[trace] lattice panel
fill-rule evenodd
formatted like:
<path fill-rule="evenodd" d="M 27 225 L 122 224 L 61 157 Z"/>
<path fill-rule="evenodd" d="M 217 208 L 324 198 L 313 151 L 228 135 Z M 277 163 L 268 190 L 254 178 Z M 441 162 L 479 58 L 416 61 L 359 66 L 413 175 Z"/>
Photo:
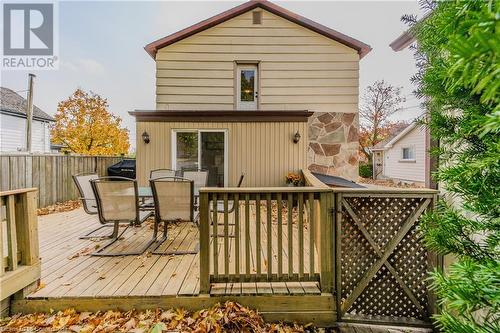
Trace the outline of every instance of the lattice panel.
<path fill-rule="evenodd" d="M 350 308 L 348 313 L 352 315 L 359 314 L 361 315 L 399 317 L 410 317 L 422 319 L 419 315 L 419 311 L 416 307 L 406 295 L 404 291 L 386 267 L 382 266 L 370 283 Z"/>
<path fill-rule="evenodd" d="M 423 198 L 383 197 L 348 197 L 343 200 L 341 228 L 341 299 L 343 314 L 351 315 L 402 317 L 425 320 L 429 319 L 426 279 L 428 270 L 428 255 L 422 244 L 417 229 L 419 218 L 412 218 L 415 214 L 420 215 L 431 201 Z M 386 253 L 391 253 L 384 261 L 381 257 Z M 396 244 L 396 239 L 402 239 Z"/>

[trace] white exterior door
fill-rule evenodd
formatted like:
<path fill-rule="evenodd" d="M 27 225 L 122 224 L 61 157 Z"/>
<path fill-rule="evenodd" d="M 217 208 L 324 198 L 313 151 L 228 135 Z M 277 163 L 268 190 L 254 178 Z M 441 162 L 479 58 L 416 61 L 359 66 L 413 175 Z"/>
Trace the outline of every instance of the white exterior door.
<path fill-rule="evenodd" d="M 237 67 L 237 109 L 240 110 L 257 110 L 258 88 L 258 70 L 256 65 L 241 65 Z"/>

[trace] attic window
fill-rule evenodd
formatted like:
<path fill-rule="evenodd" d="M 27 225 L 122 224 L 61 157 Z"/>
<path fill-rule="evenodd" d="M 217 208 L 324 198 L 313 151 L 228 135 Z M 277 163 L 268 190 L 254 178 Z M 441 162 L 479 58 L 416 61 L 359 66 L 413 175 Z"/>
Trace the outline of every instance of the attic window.
<path fill-rule="evenodd" d="M 262 12 L 260 11 L 254 11 L 253 13 L 252 11 L 253 17 L 253 22 L 254 26 L 256 24 L 262 24 Z"/>

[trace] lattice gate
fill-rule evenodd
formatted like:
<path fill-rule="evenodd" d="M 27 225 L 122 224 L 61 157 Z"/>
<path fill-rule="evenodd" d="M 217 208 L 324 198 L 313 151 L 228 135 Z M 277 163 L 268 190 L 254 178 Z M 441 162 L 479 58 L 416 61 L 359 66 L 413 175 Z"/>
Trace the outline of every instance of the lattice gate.
<path fill-rule="evenodd" d="M 373 193 L 361 192 L 363 193 L 336 193 L 336 226 L 337 244 L 336 255 L 337 265 L 336 280 L 338 315 L 340 320 L 393 322 L 418 324 L 429 323 L 435 302 L 429 292 L 427 282 L 427 274 L 432 267 L 438 263 L 438 257 L 426 251 L 417 227 L 422 214 L 433 207 L 436 193 L 395 192 Z"/>

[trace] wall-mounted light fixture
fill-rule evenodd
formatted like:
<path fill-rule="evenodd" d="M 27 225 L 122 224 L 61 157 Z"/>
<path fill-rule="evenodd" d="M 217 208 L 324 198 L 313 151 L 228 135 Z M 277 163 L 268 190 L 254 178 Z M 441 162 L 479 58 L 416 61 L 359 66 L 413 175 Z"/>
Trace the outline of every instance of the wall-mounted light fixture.
<path fill-rule="evenodd" d="M 150 137 L 149 135 L 145 130 L 142 134 L 142 138 L 144 143 L 147 144 L 150 142 Z"/>
<path fill-rule="evenodd" d="M 301 138 L 301 136 L 299 132 L 297 131 L 293 137 L 293 141 L 295 144 L 299 142 Z"/>

